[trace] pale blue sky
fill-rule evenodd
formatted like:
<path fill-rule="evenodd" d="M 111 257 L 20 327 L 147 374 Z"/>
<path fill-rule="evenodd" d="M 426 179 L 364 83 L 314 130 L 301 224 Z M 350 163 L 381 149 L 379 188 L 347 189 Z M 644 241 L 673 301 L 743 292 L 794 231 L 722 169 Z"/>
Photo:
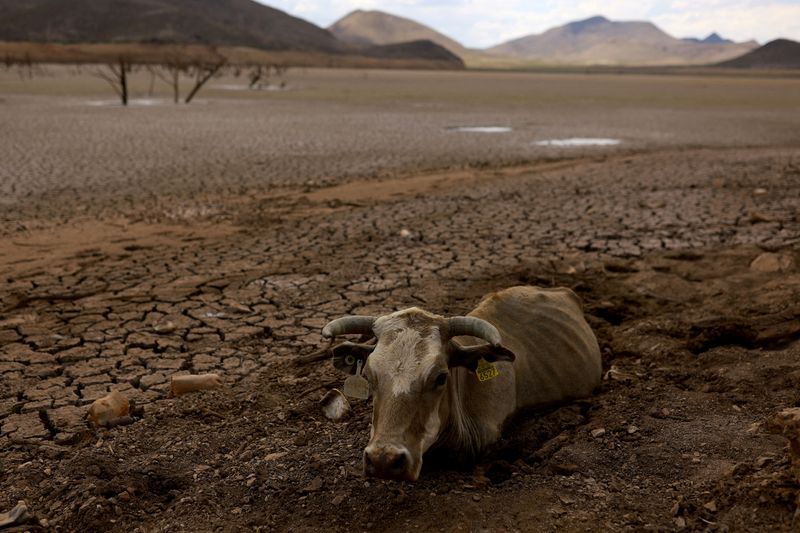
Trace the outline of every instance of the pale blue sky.
<path fill-rule="evenodd" d="M 781 36 L 800 41 L 800 0 L 257 0 L 319 25 L 326 27 L 345 14 L 355 9 L 376 9 L 415 19 L 440 31 L 471 47 L 484 47 L 527 34 L 536 33 L 567 22 L 601 14 L 615 20 L 650 20 L 675 37 L 704 37 L 713 31 L 738 41 L 756 39 L 763 43 Z"/>

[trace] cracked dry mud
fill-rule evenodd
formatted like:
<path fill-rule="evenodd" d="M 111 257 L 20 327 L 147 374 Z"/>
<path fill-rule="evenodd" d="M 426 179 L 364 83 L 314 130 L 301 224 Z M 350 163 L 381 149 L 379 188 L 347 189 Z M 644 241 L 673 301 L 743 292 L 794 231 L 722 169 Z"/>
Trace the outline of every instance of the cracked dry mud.
<path fill-rule="evenodd" d="M 350 172 L 393 154 L 391 137 L 379 132 L 369 157 L 342 154 L 334 170 L 324 168 L 338 147 L 328 148 L 309 176 L 329 175 L 310 184 L 299 170 L 264 186 L 249 181 L 242 195 L 203 177 L 201 154 L 182 188 L 150 181 L 138 192 L 123 184 L 127 197 L 102 195 L 84 166 L 61 170 L 79 174 L 64 202 L 57 203 L 59 186 L 41 174 L 42 194 L 23 193 L 4 213 L 0 294 L 0 511 L 25 500 L 38 521 L 63 531 L 288 530 L 464 531 L 601 530 L 774 530 L 791 528 L 798 490 L 782 436 L 770 434 L 763 425 L 777 411 L 800 404 L 800 152 L 786 138 L 760 144 L 738 129 L 736 146 L 683 146 L 649 140 L 631 148 L 510 159 L 502 138 L 486 140 L 486 161 L 447 169 L 473 146 L 444 144 L 440 162 L 427 152 L 420 161 L 399 157 L 385 174 Z M 328 320 L 346 313 L 378 314 L 414 304 L 445 315 L 467 313 L 485 292 L 520 283 L 570 286 L 580 295 L 603 350 L 604 381 L 594 397 L 546 412 L 522 414 L 477 465 L 451 465 L 436 453 L 427 458 L 422 479 L 415 485 L 362 479 L 359 460 L 369 432 L 369 403 L 353 401 L 354 416 L 338 424 L 324 419 L 317 401 L 344 378 L 325 361 L 309 357 L 324 346 L 319 330 Z M 129 426 L 92 431 L 83 419 L 90 402 L 117 389 L 144 408 L 144 418 Z M 224 376 L 225 389 L 169 398 L 170 375 L 213 372 Z M 31 96 L 11 96 L 3 106 L 30 105 Z M 309 114 L 342 111 L 316 101 Z"/>

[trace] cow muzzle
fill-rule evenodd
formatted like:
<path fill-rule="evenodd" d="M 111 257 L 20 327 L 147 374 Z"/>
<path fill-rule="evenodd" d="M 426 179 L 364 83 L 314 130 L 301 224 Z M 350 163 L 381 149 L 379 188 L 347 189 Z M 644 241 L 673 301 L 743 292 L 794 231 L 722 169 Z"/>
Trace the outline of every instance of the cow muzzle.
<path fill-rule="evenodd" d="M 370 445 L 365 449 L 364 456 L 364 474 L 368 477 L 374 477 L 402 481 L 415 481 L 417 477 L 416 469 L 413 466 L 410 452 L 404 447 L 400 447 L 392 445 Z"/>

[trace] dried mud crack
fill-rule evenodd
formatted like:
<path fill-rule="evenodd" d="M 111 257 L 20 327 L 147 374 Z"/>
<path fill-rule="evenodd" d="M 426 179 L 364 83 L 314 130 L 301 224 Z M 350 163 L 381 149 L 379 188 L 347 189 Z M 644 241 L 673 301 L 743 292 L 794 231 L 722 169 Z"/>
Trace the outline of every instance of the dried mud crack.
<path fill-rule="evenodd" d="M 244 197 L 220 203 L 219 214 L 177 224 L 114 219 L 115 231 L 98 235 L 90 245 L 69 235 L 106 224 L 105 219 L 68 221 L 59 228 L 26 231 L 26 242 L 45 242 L 55 252 L 46 259 L 28 255 L 31 247 L 5 243 L 0 291 L 0 466 L 4 477 L 3 509 L 24 498 L 38 519 L 66 531 L 113 530 L 440 530 L 445 517 L 449 530 L 650 529 L 666 530 L 723 528 L 771 531 L 791 528 L 797 490 L 782 439 L 761 427 L 778 409 L 800 405 L 800 187 L 796 149 L 753 148 L 734 151 L 705 149 L 661 152 L 505 170 L 485 169 L 412 181 L 373 181 L 356 202 L 340 203 L 356 185 L 311 192 L 291 188 L 279 199 Z M 452 465 L 432 454 L 420 483 L 402 484 L 363 479 L 359 460 L 369 432 L 369 404 L 356 402 L 353 418 L 338 425 L 323 418 L 316 401 L 342 378 L 317 352 L 324 346 L 319 330 L 329 319 L 347 313 L 378 313 L 415 304 L 443 314 L 464 313 L 490 290 L 521 283 L 570 286 L 580 295 L 603 350 L 605 380 L 595 397 L 543 413 L 526 413 L 513 421 L 505 438 L 475 465 Z M 145 409 L 144 418 L 130 426 L 94 431 L 85 424 L 86 406 L 112 389 L 121 391 Z M 169 398 L 169 376 L 189 372 L 217 372 L 225 378 L 225 390 Z"/>

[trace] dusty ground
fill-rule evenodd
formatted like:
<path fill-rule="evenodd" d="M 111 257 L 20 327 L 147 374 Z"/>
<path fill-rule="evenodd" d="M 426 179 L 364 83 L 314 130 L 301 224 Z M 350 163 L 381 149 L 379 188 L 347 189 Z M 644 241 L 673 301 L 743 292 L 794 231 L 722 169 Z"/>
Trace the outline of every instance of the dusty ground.
<path fill-rule="evenodd" d="M 43 524 L 66 531 L 303 530 L 760 530 L 791 529 L 797 491 L 782 437 L 768 433 L 765 423 L 781 408 L 800 405 L 800 112 L 800 93 L 792 80 L 485 74 L 309 73 L 298 73 L 287 93 L 230 96 L 219 88 L 198 106 L 121 108 L 83 105 L 102 96 L 102 87 L 86 83 L 72 96 L 58 96 L 50 78 L 26 86 L 7 74 L 0 78 L 1 130 L 2 240 L 0 244 L 0 472 L 0 511 L 23 499 Z M 418 484 L 368 481 L 360 476 L 360 453 L 367 440 L 370 406 L 356 401 L 354 417 L 340 424 L 325 420 L 316 402 L 343 379 L 326 361 L 300 362 L 323 346 L 319 332 L 326 320 L 347 313 L 380 313 L 415 304 L 443 314 L 465 313 L 488 291 L 520 283 L 570 286 L 581 295 L 602 347 L 606 377 L 594 398 L 555 410 L 521 415 L 478 465 L 450 465 L 434 454 Z M 87 404 L 116 388 L 144 407 L 144 418 L 129 426 L 92 432 L 83 420 Z M 225 376 L 225 390 L 172 399 L 166 394 L 170 374 L 215 371 Z M 616 137 L 625 141 L 618 147 L 567 150 L 536 146 L 538 140 L 563 137 Z M 513 125 L 511 134 L 484 135 L 452 132 L 450 125 Z"/>

